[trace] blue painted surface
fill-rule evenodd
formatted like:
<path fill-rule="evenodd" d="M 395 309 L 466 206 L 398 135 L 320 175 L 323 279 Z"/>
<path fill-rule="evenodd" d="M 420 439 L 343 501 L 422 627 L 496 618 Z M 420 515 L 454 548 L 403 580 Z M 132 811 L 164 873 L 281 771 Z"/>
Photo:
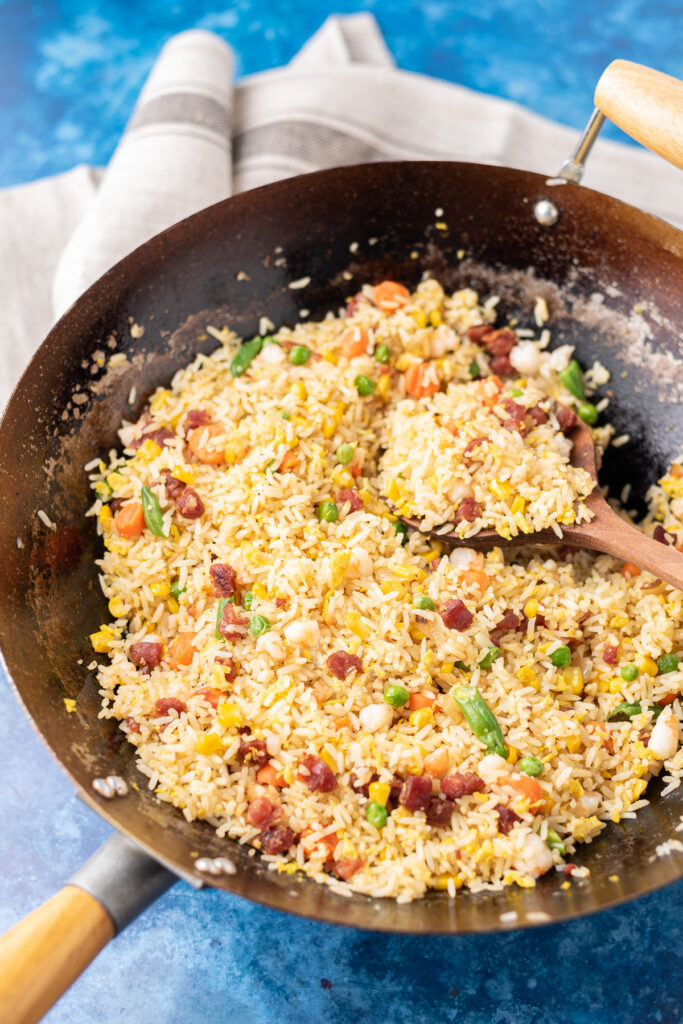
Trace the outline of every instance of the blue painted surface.
<path fill-rule="evenodd" d="M 347 13 L 362 9 L 374 12 L 400 67 L 433 75 L 514 100 L 578 129 L 591 110 L 593 88 L 602 70 L 616 55 L 646 63 L 683 78 L 680 0 L 385 0 L 338 0 L 332 8 L 319 0 L 300 5 L 287 0 L 240 0 L 223 6 L 206 0 L 144 0 L 138 3 L 102 0 L 96 4 L 73 0 L 0 0 L 0 187 L 67 169 L 78 162 L 106 163 L 131 112 L 138 92 L 160 47 L 175 31 L 198 26 L 216 31 L 231 43 L 238 57 L 239 75 L 279 66 L 290 59 L 330 12 Z"/>
<path fill-rule="evenodd" d="M 683 884 L 588 920 L 520 935 L 424 940 L 363 934 L 301 921 L 216 893 L 197 893 L 180 883 L 105 952 L 48 1017 L 51 1024 L 192 1024 L 220 1024 L 238 1019 L 242 1024 L 353 1024 L 457 1022 L 461 1024 L 619 1024 L 680 1022 L 681 930 Z M 158 49 L 173 32 L 197 25 L 216 30 L 234 45 L 242 74 L 278 65 L 290 58 L 328 13 L 319 1 L 295 11 L 287 0 L 240 0 L 222 12 L 204 0 L 127 4 L 104 0 L 97 5 L 0 0 L 0 186 L 63 170 L 80 161 L 104 163 L 110 155 Z M 517 100 L 548 116 L 579 128 L 589 110 L 594 82 L 613 56 L 631 57 L 683 77 L 680 41 L 680 2 L 565 0 L 455 0 L 384 0 L 362 3 L 340 0 L 335 12 L 369 9 L 376 14 L 399 65 Z M 0 929 L 45 900 L 107 835 L 107 827 L 74 797 L 70 785 L 32 730 L 4 680 L 0 678 L 0 795 L 4 813 L 0 841 Z"/>

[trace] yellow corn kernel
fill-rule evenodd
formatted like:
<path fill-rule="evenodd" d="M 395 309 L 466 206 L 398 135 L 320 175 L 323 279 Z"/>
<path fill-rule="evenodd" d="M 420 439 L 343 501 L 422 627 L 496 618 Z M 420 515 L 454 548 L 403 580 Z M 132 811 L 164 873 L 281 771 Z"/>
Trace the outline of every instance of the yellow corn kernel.
<path fill-rule="evenodd" d="M 302 380 L 293 385 L 292 391 L 294 395 L 298 400 L 303 402 L 307 399 L 308 395 L 306 385 Z"/>
<path fill-rule="evenodd" d="M 385 594 L 395 594 L 398 599 L 403 599 L 405 595 L 405 591 L 403 585 L 397 581 L 382 581 L 380 584 L 380 590 Z"/>
<path fill-rule="evenodd" d="M 150 411 L 155 412 L 162 408 L 166 404 L 167 400 L 170 396 L 170 392 L 167 390 L 160 390 L 150 404 Z"/>
<path fill-rule="evenodd" d="M 633 783 L 632 790 L 632 800 L 634 801 L 638 800 L 645 790 L 648 784 L 647 780 L 643 779 L 638 779 Z"/>
<path fill-rule="evenodd" d="M 212 755 L 222 750 L 222 743 L 220 737 L 214 732 L 210 732 L 201 736 L 197 742 L 197 753 L 204 755 Z"/>
<path fill-rule="evenodd" d="M 98 518 L 100 523 L 106 528 L 112 523 L 113 517 L 112 511 L 108 505 L 103 505 L 98 514 Z"/>
<path fill-rule="evenodd" d="M 185 483 L 189 485 L 193 484 L 195 481 L 195 476 L 192 470 L 179 466 L 175 466 L 173 470 L 173 476 Z"/>
<path fill-rule="evenodd" d="M 578 752 L 582 745 L 581 737 L 577 735 L 573 735 L 566 738 L 565 744 L 570 753 L 574 753 Z"/>
<path fill-rule="evenodd" d="M 483 804 L 489 799 L 488 794 L 481 792 L 477 792 L 473 794 L 475 801 Z"/>
<path fill-rule="evenodd" d="M 515 764 L 519 758 L 519 750 L 515 747 L 509 744 L 508 745 L 508 755 L 506 759 L 509 764 Z"/>
<path fill-rule="evenodd" d="M 615 823 L 619 823 L 621 820 L 621 816 L 620 812 L 616 809 L 614 809 L 611 814 L 611 820 Z"/>
<path fill-rule="evenodd" d="M 90 640 L 94 650 L 98 653 L 105 653 L 110 650 L 110 646 L 112 641 L 120 638 L 120 631 L 113 627 L 103 624 L 98 631 L 90 635 Z"/>
<path fill-rule="evenodd" d="M 574 510 L 569 507 L 561 512 L 557 517 L 558 521 L 559 522 L 564 525 L 570 525 L 575 522 L 576 516 Z"/>
<path fill-rule="evenodd" d="M 63 698 L 64 705 L 66 710 L 68 714 L 75 712 L 76 708 L 76 700 L 72 698 Z"/>
<path fill-rule="evenodd" d="M 217 708 L 217 717 L 220 724 L 225 728 L 236 727 L 242 725 L 244 721 L 242 713 L 237 705 L 224 702 L 220 702 Z"/>
<path fill-rule="evenodd" d="M 143 462 L 150 462 L 159 455 L 160 455 L 162 450 L 160 446 L 149 438 L 147 438 L 140 447 L 135 458 Z"/>
<path fill-rule="evenodd" d="M 622 628 L 628 624 L 629 620 L 627 616 L 620 614 L 616 614 L 611 620 L 609 624 L 611 628 Z"/>
<path fill-rule="evenodd" d="M 584 685 L 584 677 L 581 669 L 577 667 L 571 666 L 564 669 L 561 673 L 565 688 L 575 695 L 579 695 L 583 693 Z"/>
<path fill-rule="evenodd" d="M 414 566 L 399 566 L 401 565 L 391 567 L 392 574 L 402 580 L 412 580 L 414 579 L 421 582 L 425 579 L 427 574 L 422 570 Z"/>
<path fill-rule="evenodd" d="M 398 371 L 403 372 L 420 361 L 417 357 L 413 356 L 408 353 L 403 353 L 397 358 L 395 366 Z"/>
<path fill-rule="evenodd" d="M 257 582 L 252 585 L 252 592 L 257 599 L 262 600 L 266 600 L 268 596 L 268 593 L 266 589 L 260 582 Z"/>
<path fill-rule="evenodd" d="M 410 316 L 414 321 L 417 327 L 421 329 L 426 327 L 427 321 L 427 316 L 424 310 L 418 308 L 410 311 Z"/>
<path fill-rule="evenodd" d="M 502 481 L 497 478 L 490 482 L 489 487 L 492 493 L 502 500 L 506 501 L 514 495 L 514 488 L 506 481 Z"/>
<path fill-rule="evenodd" d="M 381 375 L 377 384 L 377 392 L 384 402 L 388 402 L 391 392 L 391 381 L 389 373 L 386 373 Z"/>
<path fill-rule="evenodd" d="M 324 359 L 334 365 L 337 365 L 338 361 L 337 357 L 329 347 L 325 347 L 322 351 L 322 355 Z"/>
<path fill-rule="evenodd" d="M 443 552 L 443 546 L 437 542 L 430 547 L 421 557 L 428 563 L 441 556 Z"/>
<path fill-rule="evenodd" d="M 609 681 L 607 685 L 608 691 L 614 694 L 618 694 L 621 693 L 623 684 L 622 680 L 619 678 L 614 678 Z"/>
<path fill-rule="evenodd" d="M 114 490 L 124 485 L 126 481 L 126 477 L 120 473 L 115 471 L 107 475 L 106 480 L 109 486 Z"/>
<path fill-rule="evenodd" d="M 382 806 L 386 806 L 391 790 L 390 784 L 375 782 L 370 784 L 369 789 L 369 797 L 370 801 L 380 804 Z"/>
<path fill-rule="evenodd" d="M 439 327 L 443 323 L 443 319 L 441 311 L 437 307 L 429 312 L 429 321 L 433 327 Z"/>
<path fill-rule="evenodd" d="M 434 716 L 431 708 L 421 708 L 411 713 L 409 717 L 409 725 L 414 726 L 419 730 L 425 727 L 425 726 L 434 724 Z"/>
<path fill-rule="evenodd" d="M 367 640 L 370 636 L 370 631 L 362 623 L 360 613 L 355 611 L 347 613 L 345 620 L 346 625 L 360 640 Z"/>
<path fill-rule="evenodd" d="M 537 674 L 530 665 L 526 665 L 519 668 L 516 674 L 518 680 L 531 686 L 538 692 L 540 689 L 540 682 Z"/>
<path fill-rule="evenodd" d="M 640 672 L 648 675 L 654 678 L 658 673 L 658 668 L 656 663 L 650 658 L 646 656 L 636 655 L 635 662 Z"/>
<path fill-rule="evenodd" d="M 125 614 L 125 602 L 118 596 L 114 596 L 108 603 L 108 607 L 110 612 L 114 618 L 119 618 Z"/>
<path fill-rule="evenodd" d="M 398 478 L 393 478 L 389 483 L 387 490 L 387 497 L 392 501 L 399 501 L 404 492 L 403 486 Z"/>
<path fill-rule="evenodd" d="M 351 473 L 343 467 L 339 466 L 334 469 L 330 475 L 331 481 L 342 489 L 349 489 L 354 487 L 354 479 Z"/>
<path fill-rule="evenodd" d="M 171 588 L 168 581 L 161 581 L 150 584 L 150 591 L 154 597 L 165 598 L 171 594 Z"/>
<path fill-rule="evenodd" d="M 246 452 L 246 443 L 243 438 L 236 437 L 229 440 L 226 444 L 224 450 L 224 457 L 227 464 L 234 464 L 240 461 L 244 456 Z"/>
<path fill-rule="evenodd" d="M 442 673 L 449 674 L 453 672 L 454 668 L 454 662 L 450 661 L 448 662 L 444 662 L 440 665 L 439 669 Z"/>
<path fill-rule="evenodd" d="M 94 490 L 97 497 L 104 501 L 108 500 L 111 495 L 111 488 L 103 481 L 98 481 L 94 486 Z"/>
<path fill-rule="evenodd" d="M 117 555 L 123 556 L 127 554 L 129 549 L 128 543 L 115 541 L 108 537 L 104 540 L 105 547 L 111 552 Z"/>
<path fill-rule="evenodd" d="M 177 614 L 179 611 L 179 603 L 175 597 L 169 596 L 166 601 L 166 607 L 168 611 L 172 614 Z"/>
<path fill-rule="evenodd" d="M 320 758 L 324 761 L 333 772 L 339 772 L 339 766 L 336 761 L 328 751 L 323 748 L 319 753 Z"/>
<path fill-rule="evenodd" d="M 504 878 L 506 886 L 514 882 L 514 883 L 521 888 L 533 888 L 536 884 L 535 880 L 529 876 L 521 874 L 515 871 L 508 871 Z"/>
<path fill-rule="evenodd" d="M 409 629 L 409 633 L 414 643 L 419 644 L 425 639 L 426 635 L 423 631 L 416 626 L 411 626 Z"/>
<path fill-rule="evenodd" d="M 526 501 L 518 494 L 514 499 L 511 506 L 511 512 L 515 515 L 524 512 L 526 505 Z"/>
<path fill-rule="evenodd" d="M 435 890 L 441 891 L 445 891 L 449 889 L 449 883 L 452 882 L 452 887 L 459 890 L 463 885 L 463 878 L 459 875 L 451 875 L 445 874 L 443 875 L 433 876 L 429 883 L 429 887 Z"/>
<path fill-rule="evenodd" d="M 573 797 L 578 798 L 584 795 L 584 790 L 580 782 L 574 779 L 570 779 L 568 786 L 570 794 Z"/>
<path fill-rule="evenodd" d="M 528 381 L 524 378 L 520 378 L 516 380 L 515 380 L 514 384 L 515 388 L 522 388 L 526 387 Z"/>
<path fill-rule="evenodd" d="M 536 617 L 538 613 L 538 601 L 532 598 L 526 602 L 523 610 L 526 617 L 530 619 Z"/>

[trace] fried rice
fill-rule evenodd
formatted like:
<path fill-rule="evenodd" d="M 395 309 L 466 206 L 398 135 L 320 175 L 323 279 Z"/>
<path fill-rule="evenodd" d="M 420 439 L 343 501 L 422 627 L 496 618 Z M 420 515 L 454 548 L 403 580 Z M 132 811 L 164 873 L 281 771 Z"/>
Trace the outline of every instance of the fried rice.
<path fill-rule="evenodd" d="M 648 779 L 663 772 L 669 790 L 680 784 L 682 594 L 635 567 L 585 550 L 449 550 L 397 522 L 396 514 L 420 510 L 430 524 L 459 518 L 463 536 L 488 524 L 510 537 L 550 524 L 556 529 L 586 514 L 581 503 L 593 484 L 569 466 L 570 445 L 564 435 L 576 401 L 559 380 L 572 349 L 547 350 L 548 334 L 493 327 L 495 298 L 484 302 L 470 289 L 446 295 L 436 280 L 426 280 L 412 293 L 390 282 L 364 287 L 342 312 L 241 345 L 226 325 L 210 325 L 220 343 L 155 392 L 141 418 L 120 428 L 122 450 L 89 469 L 95 497 L 91 510 L 106 549 L 97 565 L 112 619 L 90 638 L 98 654 L 103 717 L 118 719 L 150 789 L 190 820 L 207 820 L 222 836 L 259 849 L 272 870 L 304 874 L 337 890 L 412 900 L 429 890 L 534 885 L 538 876 L 561 865 L 610 822 L 634 816 L 645 803 Z M 650 494 L 650 513 L 642 528 L 678 544 L 683 522 L 683 466 L 676 463 Z M 598 449 L 610 443 L 610 426 L 593 429 Z M 475 465 L 462 454 L 480 436 Z"/>

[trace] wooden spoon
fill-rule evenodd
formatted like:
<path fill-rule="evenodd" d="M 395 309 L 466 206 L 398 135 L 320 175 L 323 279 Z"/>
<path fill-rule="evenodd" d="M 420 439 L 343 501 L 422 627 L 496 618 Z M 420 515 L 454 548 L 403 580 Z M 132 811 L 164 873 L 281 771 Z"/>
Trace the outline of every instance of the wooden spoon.
<path fill-rule="evenodd" d="M 652 539 L 624 520 L 611 509 L 599 490 L 594 445 L 590 428 L 581 421 L 568 435 L 573 443 L 571 464 L 588 472 L 597 485 L 584 502 L 594 515 L 590 521 L 564 527 L 561 541 L 551 529 L 505 539 L 493 530 L 483 530 L 473 536 L 464 539 L 454 532 L 440 532 L 443 526 L 421 532 L 456 546 L 488 550 L 496 546 L 506 547 L 526 545 L 555 546 L 562 544 L 604 552 L 635 564 L 683 591 L 683 554 L 675 548 Z M 420 518 L 399 517 L 406 526 L 420 530 Z"/>

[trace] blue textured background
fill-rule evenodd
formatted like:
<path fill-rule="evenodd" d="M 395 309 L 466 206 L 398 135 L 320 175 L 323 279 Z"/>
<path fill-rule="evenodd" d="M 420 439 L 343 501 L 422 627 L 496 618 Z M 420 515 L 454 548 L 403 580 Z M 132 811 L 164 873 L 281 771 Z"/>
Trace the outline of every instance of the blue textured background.
<path fill-rule="evenodd" d="M 370 935 L 296 920 L 217 893 L 196 893 L 180 883 L 107 949 L 48 1017 L 51 1024 L 193 1024 L 218 1024 L 239 1019 L 240 1024 L 434 1024 L 441 1021 L 476 1024 L 671 1024 L 681 1020 L 681 926 L 683 884 L 591 919 L 529 933 L 476 938 L 424 939 Z M 0 0 L 0 186 L 64 170 L 79 162 L 107 162 L 159 47 L 175 31 L 199 25 L 225 35 L 237 52 L 241 74 L 276 66 L 290 58 L 330 11 L 319 1 L 294 9 L 288 0 L 239 0 L 223 10 L 203 0 L 88 4 Z M 342 0 L 334 11 L 373 10 L 400 65 L 518 101 L 543 114 L 579 128 L 590 109 L 593 86 L 604 66 L 616 56 L 638 60 L 683 78 L 680 1 L 584 0 L 379 0 L 360 4 Z M 0 679 L 0 798 L 4 811 L 0 842 L 0 930 L 47 898 L 107 834 L 106 826 L 80 802 L 23 715 L 4 679 Z"/>

